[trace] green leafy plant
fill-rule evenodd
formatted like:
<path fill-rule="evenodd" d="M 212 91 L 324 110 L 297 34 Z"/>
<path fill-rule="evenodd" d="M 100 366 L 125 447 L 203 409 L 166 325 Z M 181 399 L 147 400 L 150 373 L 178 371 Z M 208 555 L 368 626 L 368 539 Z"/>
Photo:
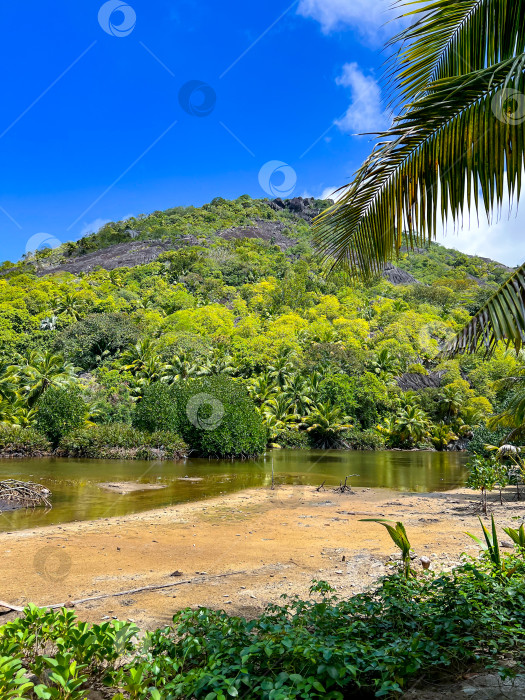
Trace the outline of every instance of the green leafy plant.
<path fill-rule="evenodd" d="M 521 554 L 525 557 L 525 526 L 522 524 L 519 529 L 515 529 L 508 527 L 504 528 L 504 532 L 509 536 L 516 546 Z"/>
<path fill-rule="evenodd" d="M 51 450 L 51 445 L 45 436 L 33 429 L 16 426 L 0 426 L 0 453 L 4 456 L 36 456 L 48 454 Z"/>
<path fill-rule="evenodd" d="M 412 575 L 411 566 L 411 546 L 404 526 L 402 522 L 396 522 L 395 527 L 390 524 L 392 521 L 381 519 L 361 519 L 362 522 L 375 522 L 383 525 L 387 530 L 394 543 L 399 549 L 402 557 L 403 573 L 407 579 Z"/>
<path fill-rule="evenodd" d="M 181 459 L 189 452 L 187 446 L 177 433 L 166 430 L 162 431 L 148 432 L 137 430 L 127 425 L 116 424 L 96 425 L 75 430 L 61 439 L 58 450 L 62 456 L 108 459 Z"/>
<path fill-rule="evenodd" d="M 3 656 L 0 656 L 0 697 L 5 699 L 12 698 L 26 698 L 29 691 L 33 688 L 33 684 L 26 675 L 26 671 L 23 667 L 20 659 Z"/>
<path fill-rule="evenodd" d="M 47 436 L 54 446 L 58 445 L 61 438 L 85 423 L 88 409 L 79 388 L 60 388 L 50 387 L 37 402 L 37 409 L 36 424 L 38 429 Z"/>
<path fill-rule="evenodd" d="M 267 441 L 267 434 L 262 419 L 246 389 L 240 382 L 225 376 L 211 376 L 204 378 L 179 382 L 173 386 L 177 402 L 181 435 L 190 448 L 203 456 L 220 457 L 246 457 L 258 455 L 264 451 Z"/>
<path fill-rule="evenodd" d="M 466 486 L 474 490 L 479 490 L 481 494 L 481 506 L 483 514 L 487 515 L 487 493 L 494 489 L 499 480 L 503 478 L 504 467 L 493 457 L 487 458 L 476 456 L 470 459 L 467 465 L 469 474 Z"/>
<path fill-rule="evenodd" d="M 502 564 L 502 559 L 498 542 L 497 532 L 493 514 L 491 516 L 491 531 L 490 533 L 479 516 L 479 520 L 483 531 L 485 542 L 483 543 L 481 539 L 470 533 L 465 533 L 470 537 L 484 550 L 492 563 L 496 568 L 501 568 Z"/>

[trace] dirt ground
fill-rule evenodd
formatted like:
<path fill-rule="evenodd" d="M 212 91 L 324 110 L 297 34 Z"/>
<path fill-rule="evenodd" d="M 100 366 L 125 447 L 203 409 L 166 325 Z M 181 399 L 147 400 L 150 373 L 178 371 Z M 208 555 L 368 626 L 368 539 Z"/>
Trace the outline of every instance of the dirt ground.
<path fill-rule="evenodd" d="M 400 493 L 382 489 L 358 489 L 342 495 L 330 489 L 318 492 L 313 487 L 281 486 L 274 491 L 262 488 L 127 516 L 0 534 L 3 563 L 0 599 L 9 603 L 46 605 L 149 586 L 170 586 L 76 604 L 77 616 L 95 623 L 112 617 L 131 620 L 147 630 L 170 622 L 174 612 L 186 606 L 205 606 L 251 617 L 285 593 L 306 596 L 312 578 L 329 581 L 342 597 L 363 590 L 392 566 L 397 552 L 383 526 L 359 519 L 381 517 L 404 521 L 415 552 L 415 565 L 420 567 L 419 557 L 428 556 L 434 569 L 450 568 L 458 563 L 462 551 L 476 555 L 478 548 L 464 533 L 480 533 L 477 495 L 467 490 L 427 494 Z M 517 525 L 525 513 L 525 502 L 517 502 L 511 489 L 505 494 L 506 504 L 490 503 L 499 526 Z M 1 615 L 0 621 L 11 619 L 16 613 Z"/>

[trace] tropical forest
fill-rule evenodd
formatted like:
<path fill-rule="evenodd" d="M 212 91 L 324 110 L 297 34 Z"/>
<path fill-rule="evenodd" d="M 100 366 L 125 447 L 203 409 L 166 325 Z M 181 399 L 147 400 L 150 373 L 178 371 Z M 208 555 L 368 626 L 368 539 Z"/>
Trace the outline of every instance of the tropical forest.
<path fill-rule="evenodd" d="M 257 174 L 263 197 L 239 168 L 232 197 L 229 179 L 236 157 L 214 173 L 214 195 L 192 203 L 174 191 L 166 209 L 160 174 L 154 173 L 160 209 L 95 221 L 77 236 L 33 235 L 22 254 L 0 263 L 0 536 L 3 570 L 0 598 L 0 699 L 87 700 L 306 700 L 479 698 L 494 700 L 525 698 L 525 268 L 511 218 L 517 216 L 525 161 L 525 0 L 430 0 L 394 3 L 390 24 L 380 29 L 376 9 L 302 0 L 281 14 L 219 77 L 219 81 L 288 26 L 291 11 L 318 24 L 319 39 L 345 47 L 343 26 L 355 28 L 347 50 L 380 54 L 379 36 L 386 41 L 382 80 L 349 62 L 335 84 L 351 89 L 353 104 L 298 160 L 296 167 L 321 142 L 334 152 L 332 127 L 375 120 L 380 127 L 359 137 L 367 157 L 332 191 L 296 190 L 296 171 L 282 161 L 268 161 Z M 115 47 L 140 31 L 138 7 L 110 0 L 98 10 L 98 26 Z M 218 96 L 209 84 L 192 79 L 178 93 L 179 108 L 196 124 L 211 116 Z M 136 168 L 145 169 L 150 152 L 178 121 L 142 153 L 75 223 Z M 515 247 L 488 257 L 481 221 Z M 197 189 L 201 176 L 181 145 L 174 157 Z M 135 44 L 170 80 L 176 74 L 143 40 Z M 82 60 L 96 41 L 2 134 L 1 139 Z M 259 157 L 224 121 L 217 124 L 251 158 Z M 370 105 L 380 85 L 390 93 L 383 113 Z M 249 112 L 250 81 L 236 110 Z M 215 140 L 205 156 L 218 169 Z M 191 10 L 189 31 L 204 19 Z M 251 37 L 243 22 L 232 15 L 233 25 Z M 88 141 L 98 128 L 95 121 L 83 134 Z M 23 227 L 0 205 L 19 232 Z M 60 193 L 67 209 L 70 191 Z"/>

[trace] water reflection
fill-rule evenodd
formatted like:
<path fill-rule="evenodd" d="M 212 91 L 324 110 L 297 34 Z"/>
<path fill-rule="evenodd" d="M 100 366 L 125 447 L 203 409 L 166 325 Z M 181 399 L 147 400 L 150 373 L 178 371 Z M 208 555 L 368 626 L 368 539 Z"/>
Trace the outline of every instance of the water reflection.
<path fill-rule="evenodd" d="M 153 508 L 206 498 L 251 487 L 270 485 L 272 462 L 277 483 L 309 485 L 337 485 L 349 474 L 359 474 L 349 481 L 353 486 L 376 487 L 422 492 L 448 490 L 465 482 L 465 456 L 458 453 L 398 452 L 283 451 L 271 451 L 256 461 L 218 461 L 190 459 L 183 463 L 48 459 L 30 460 L 0 460 L 0 477 L 36 481 L 50 488 L 53 494 L 53 509 L 47 512 L 42 509 L 10 511 L 0 514 L 0 530 L 7 531 L 64 522 L 118 516 Z M 157 483 L 167 485 L 164 489 L 135 492 L 123 495 L 103 490 L 97 484 L 108 481 L 131 481 L 148 484 Z M 202 478 L 198 481 L 180 480 L 185 476 Z"/>

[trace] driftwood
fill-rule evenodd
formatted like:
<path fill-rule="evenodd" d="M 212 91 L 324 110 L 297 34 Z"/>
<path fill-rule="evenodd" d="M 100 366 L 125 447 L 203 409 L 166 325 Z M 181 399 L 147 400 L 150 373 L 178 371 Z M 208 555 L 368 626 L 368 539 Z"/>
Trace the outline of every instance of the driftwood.
<path fill-rule="evenodd" d="M 344 485 L 341 481 L 339 487 L 334 488 L 334 492 L 339 493 L 352 492 L 352 491 L 351 487 L 347 485 L 347 479 L 356 476 L 360 476 L 357 474 L 353 474 L 345 477 Z"/>
<path fill-rule="evenodd" d="M 49 604 L 38 606 L 45 609 L 56 609 L 66 607 L 73 607 L 80 604 L 92 601 L 110 598 L 169 588 L 194 583 L 200 583 L 204 581 L 203 577 L 199 577 L 182 581 L 164 584 L 151 585 L 133 589 L 112 593 L 102 594 L 75 600 L 70 600 L 63 603 Z M 23 607 L 11 604 L 4 601 L 0 601 L 0 606 L 9 610 L 19 612 L 23 612 Z M 243 574 L 247 571 L 237 571 L 227 573 L 209 576 L 209 578 L 220 578 Z M 8 613 L 0 613 L 2 615 Z"/>
<path fill-rule="evenodd" d="M 323 491 L 325 490 L 324 485 L 326 482 L 326 480 L 324 480 L 319 487 L 316 488 L 317 493 L 318 492 Z"/>
<path fill-rule="evenodd" d="M 51 494 L 50 490 L 43 486 L 32 482 L 25 482 L 12 479 L 0 480 L 0 501 L 9 502 L 14 502 L 26 507 L 34 507 L 44 505 L 49 508 L 53 507 L 50 500 Z"/>

